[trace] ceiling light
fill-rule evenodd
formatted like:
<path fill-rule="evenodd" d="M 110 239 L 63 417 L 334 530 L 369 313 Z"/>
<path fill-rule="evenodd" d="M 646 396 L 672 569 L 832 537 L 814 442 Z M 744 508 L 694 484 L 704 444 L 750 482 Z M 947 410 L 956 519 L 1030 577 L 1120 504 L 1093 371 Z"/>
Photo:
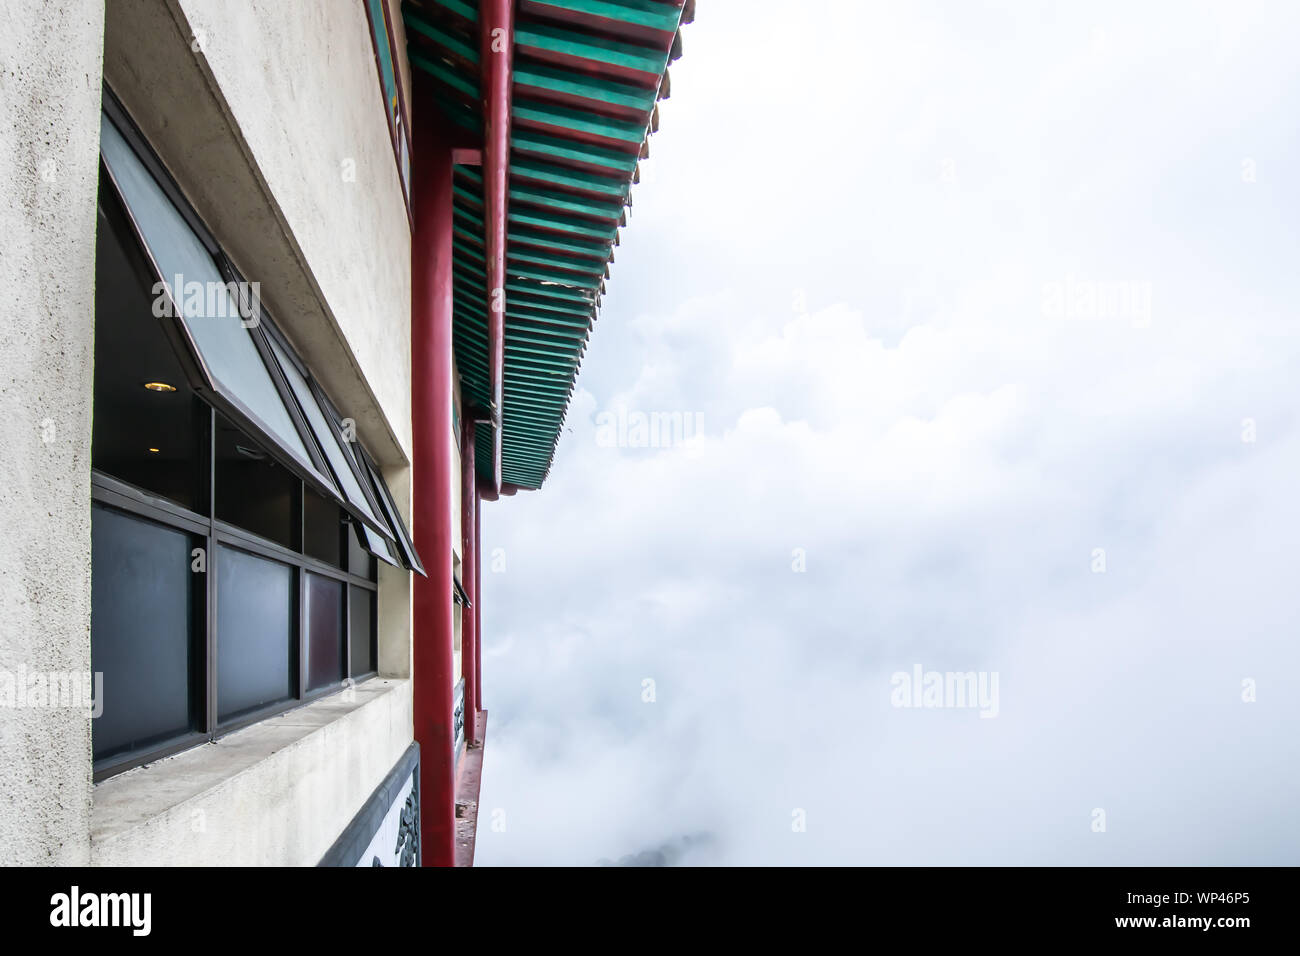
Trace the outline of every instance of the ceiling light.
<path fill-rule="evenodd" d="M 148 390 L 158 392 L 169 393 L 177 391 L 176 387 L 170 384 L 162 382 L 148 382 L 143 385 Z"/>

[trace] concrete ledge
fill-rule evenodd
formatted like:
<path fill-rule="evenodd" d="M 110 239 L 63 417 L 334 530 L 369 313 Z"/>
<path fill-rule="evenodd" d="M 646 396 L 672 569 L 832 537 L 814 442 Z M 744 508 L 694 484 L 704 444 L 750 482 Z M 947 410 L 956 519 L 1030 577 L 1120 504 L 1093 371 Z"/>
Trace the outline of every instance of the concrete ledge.
<path fill-rule="evenodd" d="M 91 827 L 91 863 L 103 866 L 162 865 L 316 865 L 413 740 L 410 681 L 375 677 L 364 683 L 185 752 L 106 780 L 94 788 Z"/>
<path fill-rule="evenodd" d="M 481 772 L 486 739 L 487 711 L 478 711 L 477 723 L 480 731 L 480 738 L 474 746 L 467 747 L 462 757 L 457 777 L 455 803 L 455 867 L 472 867 L 478 820 L 478 806 L 481 784 Z"/>

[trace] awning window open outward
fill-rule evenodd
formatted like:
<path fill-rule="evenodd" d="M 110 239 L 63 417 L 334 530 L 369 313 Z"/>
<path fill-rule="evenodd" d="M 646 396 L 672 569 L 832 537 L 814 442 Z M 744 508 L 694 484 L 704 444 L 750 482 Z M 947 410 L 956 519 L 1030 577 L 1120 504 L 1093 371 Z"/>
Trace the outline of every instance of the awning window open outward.
<path fill-rule="evenodd" d="M 287 466 L 331 496 L 339 494 L 319 461 L 315 460 L 259 352 L 250 321 L 240 314 L 241 303 L 230 294 L 231 285 L 219 268 L 214 248 L 201 237 L 106 112 L 101 121 L 101 156 L 137 234 L 169 296 L 155 300 L 154 313 L 170 314 L 198 363 L 204 380 L 195 383 L 197 389 L 211 397 L 278 449 Z"/>
<path fill-rule="evenodd" d="M 119 103 L 106 90 L 101 121 L 101 159 L 156 279 L 154 311 L 180 353 L 188 355 L 187 372 L 196 391 L 220 412 L 256 437 L 272 457 L 316 490 L 340 504 L 357 522 L 368 550 L 387 563 L 425 574 L 387 485 L 338 412 L 262 307 L 258 285 L 244 281 L 136 130 Z"/>
<path fill-rule="evenodd" d="M 408 568 L 422 575 L 426 573 L 409 532 L 402 519 L 390 490 L 382 477 L 376 464 L 363 450 L 358 447 L 360 463 L 368 476 L 379 503 L 380 513 L 384 515 L 395 534 L 396 548 L 401 557 L 401 562 Z"/>
<path fill-rule="evenodd" d="M 323 410 L 304 373 L 274 336 L 268 336 L 273 352 L 340 489 L 348 504 L 360 514 L 369 526 L 383 528 L 370 495 L 366 494 L 354 466 L 341 446 L 338 434 Z"/>
<path fill-rule="evenodd" d="M 456 605 L 466 608 L 472 608 L 472 604 L 458 579 L 453 576 L 453 600 Z"/>

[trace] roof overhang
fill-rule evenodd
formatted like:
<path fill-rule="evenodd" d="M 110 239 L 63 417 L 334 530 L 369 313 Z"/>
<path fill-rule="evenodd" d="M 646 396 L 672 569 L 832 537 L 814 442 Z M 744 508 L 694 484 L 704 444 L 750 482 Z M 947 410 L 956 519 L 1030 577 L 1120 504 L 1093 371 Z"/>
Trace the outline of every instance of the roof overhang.
<path fill-rule="evenodd" d="M 499 433 L 495 424 L 491 323 L 489 215 L 484 195 L 486 154 L 474 146 L 458 149 L 454 171 L 454 346 L 465 404 L 484 410 L 486 425 L 475 430 L 479 477 L 489 485 L 539 489 L 550 471 L 579 368 L 598 312 L 630 193 L 658 122 L 656 102 L 668 94 L 668 63 L 680 54 L 679 27 L 692 18 L 694 0 L 517 0 L 512 29 L 508 161 L 505 191 L 504 331 Z M 403 5 L 410 65 L 433 76 L 438 105 L 473 143 L 482 143 L 485 124 L 479 0 L 407 0 Z M 500 437 L 500 472 L 494 472 L 494 450 Z"/>

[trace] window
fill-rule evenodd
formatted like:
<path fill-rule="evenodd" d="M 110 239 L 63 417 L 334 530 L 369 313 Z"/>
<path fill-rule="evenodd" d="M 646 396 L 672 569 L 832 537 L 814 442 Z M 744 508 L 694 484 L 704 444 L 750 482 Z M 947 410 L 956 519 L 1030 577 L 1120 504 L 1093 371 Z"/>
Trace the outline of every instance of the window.
<path fill-rule="evenodd" d="M 259 354 L 250 323 L 259 317 L 240 296 L 231 295 L 239 286 L 222 275 L 211 252 L 105 113 L 101 123 L 101 148 L 104 162 L 161 276 L 155 287 L 156 312 L 176 314 L 203 367 L 208 385 L 247 416 L 268 437 L 279 444 L 299 466 L 318 480 L 325 481 Z"/>
<path fill-rule="evenodd" d="M 377 466 L 362 452 L 360 456 L 368 478 L 379 500 L 382 512 L 396 535 L 396 541 L 404 565 L 422 575 L 425 571 L 416 552 L 412 541 L 389 490 L 379 473 Z M 394 556 L 390 563 L 397 564 Z"/>
<path fill-rule="evenodd" d="M 106 91 L 98 228 L 92 472 L 92 665 L 104 675 L 103 714 L 93 724 L 95 775 L 102 777 L 206 740 L 338 688 L 344 680 L 377 673 L 377 555 L 400 567 L 419 567 L 388 490 L 359 443 L 345 439 L 337 411 L 258 304 L 254 323 L 187 304 L 174 298 L 197 275 L 205 283 L 236 274 Z M 159 277 L 167 267 L 179 278 L 164 284 Z"/>
<path fill-rule="evenodd" d="M 188 383 L 189 375 L 165 335 L 160 320 L 153 315 L 149 290 L 152 281 L 148 262 L 134 244 L 127 217 L 105 177 L 101 174 L 97 237 L 95 369 L 114 369 L 113 376 L 96 376 L 94 394 L 95 417 L 92 456 L 98 469 L 193 511 L 207 512 L 202 500 L 201 439 L 205 409 Z"/>
<path fill-rule="evenodd" d="M 219 413 L 215 418 L 215 509 L 218 520 L 254 533 L 288 548 L 294 547 L 294 525 L 301 482 L 253 439 Z"/>
<path fill-rule="evenodd" d="M 307 668 L 308 689 L 313 690 L 339 683 L 347 675 L 347 648 L 343 645 L 348 636 L 343 617 L 345 613 L 344 583 L 319 574 L 307 572 L 305 610 L 308 617 L 304 623 L 305 643 L 308 651 Z"/>
<path fill-rule="evenodd" d="M 375 592 L 355 585 L 349 585 L 350 643 L 350 675 L 355 678 L 377 671 L 377 655 L 375 617 Z"/>
<path fill-rule="evenodd" d="M 288 564 L 223 545 L 217 549 L 216 573 L 217 589 L 217 718 L 224 723 L 242 715 L 294 698 L 297 683 L 294 662 L 295 568 Z"/>
<path fill-rule="evenodd" d="M 389 20 L 390 12 L 386 0 L 367 0 L 366 4 L 377 68 L 400 181 L 409 207 L 410 191 L 410 150 L 409 137 L 405 124 L 404 99 L 393 53 L 395 41 Z"/>
<path fill-rule="evenodd" d="M 304 512 L 303 516 L 304 550 L 307 555 L 340 569 L 343 565 L 343 540 L 347 522 L 344 512 L 334 503 L 308 489 L 304 493 Z"/>
<path fill-rule="evenodd" d="M 364 542 L 363 526 L 356 522 L 350 522 L 348 533 L 348 567 L 353 568 L 365 569 L 366 576 L 375 576 L 376 572 L 375 557 Z"/>
<path fill-rule="evenodd" d="M 346 503 L 362 520 L 385 536 L 392 534 L 377 516 L 379 509 L 373 495 L 365 489 L 355 460 L 345 448 L 349 443 L 336 416 L 327 416 L 321 404 L 321 400 L 303 372 L 274 335 L 268 335 L 268 341 L 292 391 L 321 448 L 339 487 L 343 490 Z"/>
<path fill-rule="evenodd" d="M 465 745 L 465 683 L 463 677 L 455 686 L 453 692 L 453 753 L 456 760 L 458 760 Z"/>
<path fill-rule="evenodd" d="M 201 539 L 190 533 L 95 503 L 92 508 L 92 616 L 96 630 L 92 648 L 92 671 L 104 675 L 104 710 L 93 726 L 97 755 L 111 755 L 189 735 L 199 724 L 198 708 L 202 699 L 193 686 L 200 651 L 194 639 L 201 632 L 194 611 L 203 604 L 194 597 L 196 583 L 190 569 L 191 551 Z"/>

